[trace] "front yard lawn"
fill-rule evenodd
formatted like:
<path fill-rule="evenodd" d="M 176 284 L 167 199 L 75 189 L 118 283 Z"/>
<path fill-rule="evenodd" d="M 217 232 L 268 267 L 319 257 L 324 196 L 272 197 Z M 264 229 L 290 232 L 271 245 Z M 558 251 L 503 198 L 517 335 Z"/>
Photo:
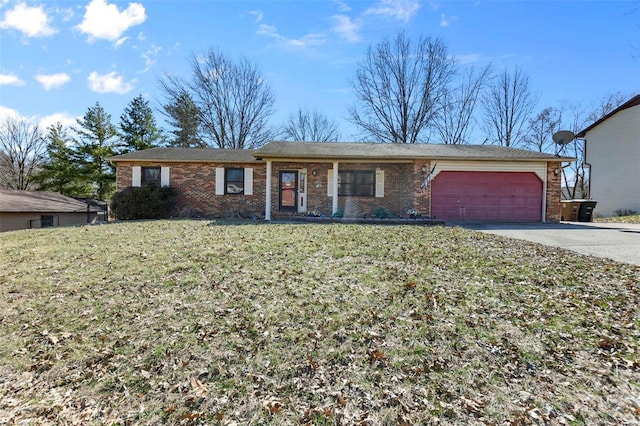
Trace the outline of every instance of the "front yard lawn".
<path fill-rule="evenodd" d="M 0 233 L 0 424 L 313 424 L 587 424 L 638 424 L 640 420 L 640 267 L 451 227 L 257 224 L 202 221 L 149 221 L 82 227 Z"/>

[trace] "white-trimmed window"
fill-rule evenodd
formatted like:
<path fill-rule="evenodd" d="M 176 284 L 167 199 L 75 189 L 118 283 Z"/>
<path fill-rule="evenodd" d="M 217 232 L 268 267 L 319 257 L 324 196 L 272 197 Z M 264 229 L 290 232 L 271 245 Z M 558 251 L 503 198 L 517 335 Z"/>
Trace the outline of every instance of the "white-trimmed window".
<path fill-rule="evenodd" d="M 384 197 L 384 170 L 378 169 L 376 170 L 357 170 L 353 171 L 347 170 L 344 171 L 340 170 L 338 176 L 338 196 L 383 197 Z M 332 188 L 333 182 L 333 170 L 329 169 L 328 174 L 327 196 L 333 196 Z"/>
<path fill-rule="evenodd" d="M 244 168 L 225 168 L 225 194 L 238 194 L 240 195 L 244 193 Z"/>
<path fill-rule="evenodd" d="M 253 195 L 253 168 L 245 168 L 232 167 L 228 168 L 216 168 L 216 195 Z"/>
<path fill-rule="evenodd" d="M 141 185 L 148 185 L 161 186 L 161 167 L 142 167 L 141 172 Z"/>
<path fill-rule="evenodd" d="M 155 185 L 165 187 L 170 185 L 170 167 L 152 167 L 132 166 L 132 187 L 139 187 L 143 185 Z"/>

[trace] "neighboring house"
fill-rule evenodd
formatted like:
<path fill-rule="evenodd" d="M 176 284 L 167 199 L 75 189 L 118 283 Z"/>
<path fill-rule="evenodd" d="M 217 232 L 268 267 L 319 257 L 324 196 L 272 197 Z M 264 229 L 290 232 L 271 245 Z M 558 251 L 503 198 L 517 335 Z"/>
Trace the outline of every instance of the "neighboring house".
<path fill-rule="evenodd" d="M 36 192 L 9 190 L 0 190 L 0 231 L 6 231 L 33 228 L 40 228 L 91 223 L 96 220 L 98 209 L 78 200 L 57 193 L 45 192 Z"/>
<path fill-rule="evenodd" d="M 407 216 L 409 210 L 418 211 L 424 216 L 445 220 L 556 222 L 560 221 L 561 162 L 574 159 L 517 149 L 493 146 L 413 144 L 275 142 L 271 142 L 256 150 L 237 150 L 182 148 L 156 148 L 124 154 L 110 158 L 117 168 L 117 190 L 153 183 L 177 188 L 179 209 L 213 217 L 263 217 L 267 220 L 303 215 L 331 216 L 338 211 L 346 217 L 372 217 L 376 209 L 385 208 L 397 217 Z"/>
<path fill-rule="evenodd" d="M 616 109 L 577 134 L 577 137 L 585 139 L 585 162 L 590 168 L 590 197 L 597 202 L 595 214 L 607 217 L 616 215 L 616 210 L 623 210 L 640 212 L 640 95 L 637 95 Z"/>

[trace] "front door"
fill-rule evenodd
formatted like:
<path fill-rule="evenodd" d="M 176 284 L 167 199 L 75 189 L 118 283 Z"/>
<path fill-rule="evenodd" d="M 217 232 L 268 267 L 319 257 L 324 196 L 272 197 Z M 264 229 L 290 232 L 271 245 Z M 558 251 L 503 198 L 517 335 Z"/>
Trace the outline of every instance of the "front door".
<path fill-rule="evenodd" d="M 298 187 L 298 175 L 297 171 L 280 171 L 279 188 L 280 197 L 279 198 L 279 207 L 280 211 L 286 211 L 297 212 L 298 206 L 297 185 Z"/>

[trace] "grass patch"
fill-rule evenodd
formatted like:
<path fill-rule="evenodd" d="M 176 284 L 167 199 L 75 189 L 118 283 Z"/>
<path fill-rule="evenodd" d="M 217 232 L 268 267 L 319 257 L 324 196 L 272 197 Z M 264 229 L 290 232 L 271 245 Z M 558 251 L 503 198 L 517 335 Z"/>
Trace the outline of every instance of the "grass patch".
<path fill-rule="evenodd" d="M 593 219 L 597 222 L 608 223 L 623 223 L 640 224 L 640 215 L 636 214 L 636 215 L 619 216 L 607 217 L 600 217 Z"/>
<path fill-rule="evenodd" d="M 485 423 L 635 423 L 639 417 L 639 267 L 456 228 L 397 226 L 251 224 L 198 221 L 156 221 L 0 233 L 0 313 L 0 423 L 167 424 L 415 424 L 439 421 L 452 424 Z"/>

